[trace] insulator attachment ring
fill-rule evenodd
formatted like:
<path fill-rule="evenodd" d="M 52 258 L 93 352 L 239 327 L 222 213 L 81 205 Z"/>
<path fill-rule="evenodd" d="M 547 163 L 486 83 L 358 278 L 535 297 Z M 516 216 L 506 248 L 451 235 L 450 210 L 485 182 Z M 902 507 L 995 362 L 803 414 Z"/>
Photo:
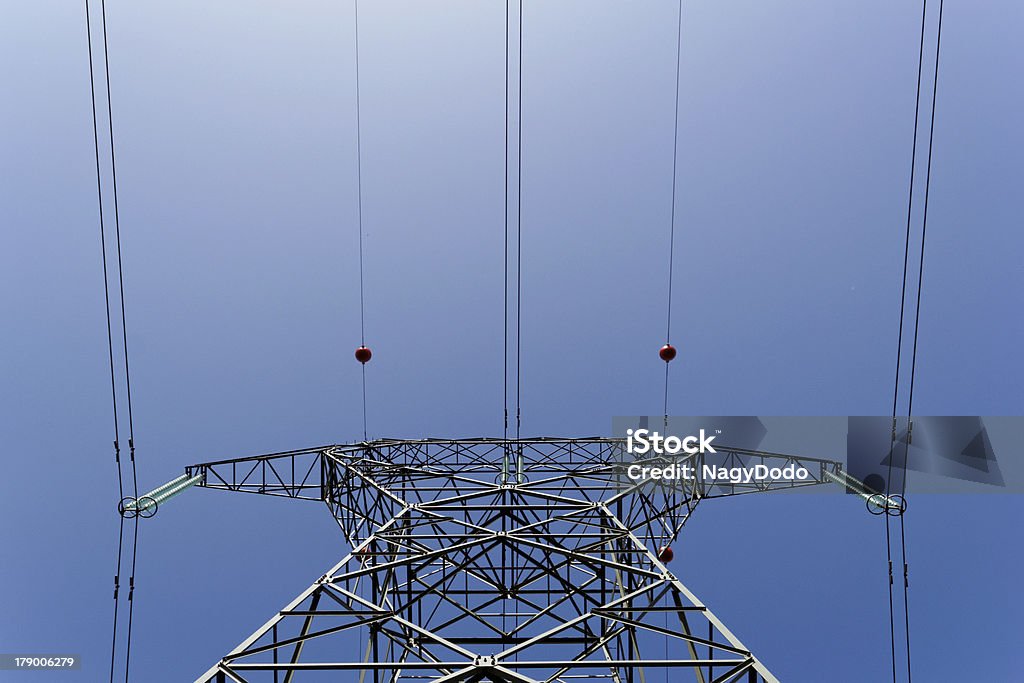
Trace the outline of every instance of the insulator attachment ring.
<path fill-rule="evenodd" d="M 881 493 L 875 493 L 866 498 L 866 506 L 868 510 L 872 515 L 879 516 L 884 514 L 897 517 L 903 515 L 908 507 L 905 498 L 899 494 L 894 494 L 887 496 Z"/>
<path fill-rule="evenodd" d="M 147 495 L 137 498 L 128 496 L 121 499 L 117 505 L 117 509 L 121 517 L 125 519 L 132 519 L 139 517 L 146 519 L 151 518 L 156 514 L 159 506 L 158 502 L 153 498 Z"/>

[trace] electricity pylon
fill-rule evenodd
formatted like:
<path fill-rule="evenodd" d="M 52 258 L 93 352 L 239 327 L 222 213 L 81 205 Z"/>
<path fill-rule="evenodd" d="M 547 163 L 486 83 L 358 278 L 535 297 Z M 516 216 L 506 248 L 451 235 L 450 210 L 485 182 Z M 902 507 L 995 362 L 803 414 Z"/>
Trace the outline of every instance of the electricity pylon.
<path fill-rule="evenodd" d="M 353 549 L 349 554 L 199 678 L 198 682 L 354 681 L 379 683 L 404 681 L 529 683 L 534 681 L 644 683 L 664 678 L 712 683 L 778 680 L 666 566 L 671 544 L 701 499 L 828 483 L 843 473 L 839 462 L 716 446 L 717 453 L 672 458 L 674 463 L 736 467 L 797 465 L 808 471 L 806 480 L 705 483 L 695 479 L 633 481 L 624 466 L 637 462 L 618 438 L 540 439 L 383 440 L 211 462 L 185 468 L 188 479 L 201 487 L 325 502 Z M 667 464 L 654 457 L 643 464 Z M 363 633 L 356 648 L 355 631 Z"/>

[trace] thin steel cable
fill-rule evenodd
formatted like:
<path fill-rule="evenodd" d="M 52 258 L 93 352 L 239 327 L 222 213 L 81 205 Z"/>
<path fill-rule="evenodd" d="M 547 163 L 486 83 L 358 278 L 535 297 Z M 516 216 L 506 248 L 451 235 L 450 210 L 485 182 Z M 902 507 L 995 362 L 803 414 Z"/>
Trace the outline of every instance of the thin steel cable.
<path fill-rule="evenodd" d="M 900 540 L 903 559 L 903 585 L 904 607 L 904 621 L 905 643 L 907 662 L 907 681 L 910 683 L 912 679 L 912 670 L 910 636 L 909 601 L 908 593 L 909 591 L 909 566 L 906 555 L 906 542 L 905 515 L 900 515 Z"/>
<path fill-rule="evenodd" d="M 101 10 L 105 85 L 108 116 L 108 129 L 111 170 L 111 186 L 114 214 L 116 249 L 122 335 L 129 433 L 129 445 L 133 484 L 133 497 L 138 497 L 137 477 L 134 453 L 134 436 L 132 398 L 127 333 L 125 295 L 119 214 L 118 189 L 116 163 L 114 126 L 113 120 L 106 5 L 105 0 L 101 0 Z"/>
<path fill-rule="evenodd" d="M 913 202 L 916 176 L 917 146 L 919 131 L 920 106 L 927 10 L 927 0 L 923 0 L 922 6 L 917 75 L 912 150 L 910 165 L 909 184 L 907 203 L 904 256 L 900 311 L 893 398 L 892 418 L 896 419 L 898 412 L 898 398 L 902 351 L 907 283 L 909 263 L 909 251 L 912 221 Z M 892 458 L 890 458 L 886 495 L 890 493 L 889 485 L 891 481 Z M 895 436 L 892 437 L 893 445 L 895 444 Z"/>
<path fill-rule="evenodd" d="M 900 316 L 893 401 L 893 426 L 886 489 L 887 496 L 891 493 L 893 465 L 896 458 L 896 420 L 898 412 L 898 400 L 909 259 L 909 251 L 916 168 L 916 153 L 919 130 L 920 106 L 927 11 L 927 0 L 923 0 L 922 9 L 915 107 L 915 116 L 908 201 Z M 916 298 L 910 386 L 908 396 L 908 427 L 913 414 L 913 390 L 916 371 L 916 357 L 923 278 L 924 258 L 932 160 L 943 11 L 943 1 L 940 0 L 935 57 L 935 65 L 931 106 L 921 245 Z M 903 597 L 904 629 L 908 683 L 912 680 L 912 667 L 909 620 L 908 569 L 906 542 L 905 517 L 902 513 L 899 517 L 900 551 L 903 568 Z M 889 597 L 890 633 L 893 681 L 896 681 L 895 625 L 893 587 L 894 582 L 890 515 L 886 514 L 886 539 L 889 580 Z M 906 488 L 905 471 L 909 447 L 909 432 L 907 442 L 904 446 L 903 478 L 900 484 L 900 494 L 904 496 Z"/>
<path fill-rule="evenodd" d="M 679 0 L 679 8 L 677 14 L 676 37 L 676 96 L 672 122 L 672 202 L 669 221 L 669 281 L 666 308 L 665 343 L 670 344 L 672 340 L 672 276 L 675 269 L 676 239 L 676 188 L 679 165 L 679 95 L 682 70 L 683 36 L 683 0 Z M 672 362 L 665 362 L 665 401 L 663 405 L 663 414 L 665 418 L 664 432 L 669 433 L 669 369 Z M 665 659 L 669 660 L 669 639 L 665 638 Z M 665 612 L 665 630 L 669 631 L 669 613 Z M 665 669 L 665 682 L 669 682 L 669 668 Z"/>
<path fill-rule="evenodd" d="M 123 499 L 123 481 L 119 455 L 119 425 L 117 403 L 116 378 L 110 301 L 109 274 L 106 248 L 105 225 L 99 138 L 98 133 L 98 118 L 94 69 L 90 6 L 89 0 L 85 0 L 87 39 L 89 54 L 89 70 L 91 99 L 97 195 L 104 289 L 110 382 L 113 417 L 115 461 L 118 467 L 118 482 L 119 494 Z"/>
<path fill-rule="evenodd" d="M 927 14 L 927 0 L 923 0 L 922 5 L 915 103 L 914 121 L 908 190 L 903 269 L 902 276 L 900 312 L 893 397 L 892 418 L 893 424 L 885 492 L 887 497 L 892 493 L 892 477 L 894 462 L 896 455 L 896 421 L 898 413 L 898 406 L 906 298 L 909 264 L 909 253 L 916 174 L 917 148 L 919 129 L 924 50 Z M 888 583 L 891 670 L 893 681 L 897 681 L 896 660 L 895 608 L 893 591 L 892 528 L 890 516 L 885 514 L 885 525 Z"/>
<path fill-rule="evenodd" d="M 114 606 L 109 676 L 110 683 L 113 683 L 115 670 L 118 622 L 119 581 L 119 577 L 121 570 L 121 560 L 123 552 L 124 524 L 124 517 L 119 515 L 118 545 L 117 556 L 117 567 L 115 576 L 114 595 Z"/>
<path fill-rule="evenodd" d="M 133 520 L 132 554 L 131 565 L 131 574 L 129 579 L 128 610 L 129 610 L 126 640 L 125 667 L 125 683 L 129 683 L 129 679 L 133 625 L 134 600 L 136 568 L 137 557 L 138 553 L 138 514 L 136 514 Z"/>
<path fill-rule="evenodd" d="M 522 217 L 522 114 L 523 110 L 522 99 L 523 91 L 522 87 L 523 79 L 523 4 L 524 0 L 519 0 L 518 29 L 518 109 L 517 130 L 518 134 L 517 173 L 517 266 L 516 330 L 516 439 L 520 440 L 521 430 L 521 340 L 522 284 L 522 243 L 521 239 Z M 517 470 L 517 476 L 521 478 L 523 474 Z"/>
<path fill-rule="evenodd" d="M 935 61 L 929 132 L 924 201 L 916 302 L 912 350 L 910 383 L 908 401 L 908 416 L 912 415 L 914 383 L 916 374 L 916 363 L 919 333 L 919 325 L 923 286 L 923 275 L 931 182 L 938 84 L 940 60 L 944 0 L 940 0 L 936 42 Z"/>
<path fill-rule="evenodd" d="M 896 675 L 895 626 L 893 589 L 892 551 L 891 530 L 888 512 L 887 510 L 885 515 L 886 519 L 886 544 L 888 575 L 889 624 L 890 630 L 890 639 L 891 663 L 893 682 L 896 683 L 897 678 Z"/>
<path fill-rule="evenodd" d="M 666 434 L 668 433 L 668 411 L 669 389 L 669 369 L 670 363 L 665 362 L 664 394 L 663 417 L 663 429 Z"/>
<path fill-rule="evenodd" d="M 138 483 L 135 450 L 129 354 L 127 333 L 124 275 L 121 236 L 120 230 L 117 174 L 116 163 L 116 137 L 114 131 L 106 2 L 102 0 L 100 4 L 106 101 L 108 118 L 108 135 L 111 172 L 111 191 L 114 213 L 115 236 L 122 336 L 122 343 L 129 435 L 129 450 L 131 469 L 133 498 L 138 499 Z M 134 608 L 134 595 L 138 541 L 138 516 L 134 520 L 134 531 L 131 547 L 132 557 L 129 581 L 129 606 L 125 655 L 125 682 L 129 679 Z"/>
<path fill-rule="evenodd" d="M 361 102 L 359 44 L 359 23 L 358 0 L 354 0 L 354 45 L 355 87 L 357 174 L 357 216 L 359 263 L 360 330 L 360 346 L 365 346 L 365 318 L 364 251 L 362 188 L 361 120 Z M 367 441 L 367 420 L 365 363 L 363 363 L 361 378 L 362 388 L 363 436 Z"/>
<path fill-rule="evenodd" d="M 913 400 L 916 372 L 916 363 L 920 325 L 920 314 L 923 291 L 923 279 L 932 169 L 938 86 L 940 69 L 941 42 L 944 12 L 944 0 L 940 0 L 937 27 L 934 70 L 929 132 L 921 238 L 912 350 L 910 384 L 908 398 L 908 420 L 913 414 Z M 907 680 L 911 682 L 912 670 L 909 607 L 909 565 L 906 552 L 906 535 L 904 515 L 900 515 L 900 540 L 904 574 L 903 590 L 904 604 L 904 626 L 907 667 Z M 909 442 L 904 453 L 903 467 L 905 472 L 909 446 Z M 905 495 L 906 487 L 905 476 L 901 486 L 901 496 Z"/>
<path fill-rule="evenodd" d="M 119 441 L 119 422 L 117 401 L 116 378 L 110 297 L 109 270 L 106 248 L 106 238 L 100 146 L 98 130 L 99 126 L 97 105 L 91 6 L 89 0 L 85 0 L 85 17 L 87 40 L 90 91 L 98 213 L 101 242 L 101 255 L 104 286 L 104 297 L 114 438 L 113 445 L 117 476 L 119 501 L 124 499 L 124 486 Z M 121 564 L 123 555 L 124 537 L 124 516 L 119 521 L 117 559 L 114 579 L 112 627 L 109 673 L 109 681 L 113 683 L 115 671 L 119 608 Z"/>
<path fill-rule="evenodd" d="M 682 23 L 683 2 L 679 0 L 677 18 L 677 40 L 675 82 L 675 97 L 673 129 L 672 179 L 670 217 L 669 254 L 667 293 L 666 333 L 666 345 L 670 344 L 671 336 L 672 302 L 674 261 L 677 185 L 678 151 L 680 95 Z M 664 389 L 664 401 L 663 405 L 664 427 L 667 434 L 668 426 L 669 375 L 670 363 L 666 362 Z"/>
<path fill-rule="evenodd" d="M 505 7 L 505 22 L 504 109 L 504 277 L 503 281 L 504 295 L 503 338 L 504 345 L 503 362 L 504 439 L 508 439 L 509 414 L 508 403 L 509 327 L 508 321 L 509 311 L 509 186 L 509 144 L 510 140 L 509 127 L 510 85 L 510 0 L 506 0 Z"/>
<path fill-rule="evenodd" d="M 673 278 L 677 184 L 679 121 L 680 99 L 681 55 L 682 21 L 682 0 L 679 0 L 678 9 L 676 64 L 675 73 L 675 99 L 673 127 L 672 185 L 671 189 L 669 262 L 668 277 L 668 297 L 666 331 L 666 344 L 670 342 L 671 329 Z"/>

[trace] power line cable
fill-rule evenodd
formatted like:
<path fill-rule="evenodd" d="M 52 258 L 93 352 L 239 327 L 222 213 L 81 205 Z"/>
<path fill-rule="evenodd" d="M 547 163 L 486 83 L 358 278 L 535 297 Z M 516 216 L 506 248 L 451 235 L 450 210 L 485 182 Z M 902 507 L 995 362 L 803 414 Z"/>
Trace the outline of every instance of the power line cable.
<path fill-rule="evenodd" d="M 90 0 L 85 0 L 85 13 L 93 135 L 97 200 L 101 249 L 108 355 L 114 435 L 113 441 L 114 457 L 117 470 L 118 495 L 120 500 L 124 501 L 124 488 L 122 466 L 120 459 L 119 427 L 111 309 L 110 301 L 109 270 L 106 249 L 106 237 L 100 150 L 98 113 L 97 104 Z M 117 560 L 114 580 L 112 629 L 109 680 L 113 683 L 115 666 L 118 624 L 121 563 L 123 552 L 124 516 L 119 516 Z"/>
<path fill-rule="evenodd" d="M 916 372 L 916 364 L 919 334 L 919 326 L 923 287 L 923 275 L 931 182 L 936 112 L 941 46 L 944 0 L 940 0 L 935 53 L 935 65 L 929 129 L 928 150 L 926 169 L 924 204 L 923 211 L 922 226 L 914 325 L 914 333 L 912 347 L 911 374 L 908 401 L 908 415 L 912 415 L 914 383 Z"/>
<path fill-rule="evenodd" d="M 508 440 L 509 414 L 508 400 L 509 394 L 508 378 L 509 352 L 509 225 L 509 184 L 510 180 L 509 167 L 509 151 L 510 135 L 509 131 L 510 83 L 510 22 L 511 0 L 505 0 L 505 53 L 504 76 L 504 232 L 504 276 L 503 283 L 504 295 L 503 340 L 504 344 L 503 361 L 504 438 Z"/>
<path fill-rule="evenodd" d="M 932 169 L 939 75 L 940 69 L 941 43 L 944 12 L 944 0 L 940 0 L 936 37 L 935 62 L 929 129 L 928 154 L 926 168 L 925 189 L 919 262 L 912 351 L 910 384 L 908 398 L 908 420 L 913 417 L 913 402 L 920 323 L 920 315 L 923 293 L 923 279 Z M 904 611 L 904 629 L 907 664 L 907 681 L 911 681 L 912 673 L 909 604 L 909 565 L 906 552 L 906 539 L 905 516 L 899 514 L 901 555 L 903 559 L 904 580 L 903 585 Z M 908 434 L 908 442 L 904 452 L 903 469 L 906 470 L 910 438 Z M 906 494 L 906 477 L 901 483 L 901 496 Z"/>
<path fill-rule="evenodd" d="M 131 468 L 133 499 L 138 499 L 138 482 L 135 451 L 133 412 L 127 328 L 122 244 L 119 217 L 119 202 L 116 159 L 116 140 L 114 130 L 106 2 L 100 1 L 105 89 L 108 119 L 108 135 L 111 172 L 111 190 L 114 213 L 115 235 L 122 338 L 122 347 L 124 362 L 125 393 L 128 416 L 129 440 L 129 452 Z M 131 560 L 129 581 L 127 634 L 125 652 L 125 682 L 129 681 L 135 597 L 135 587 L 138 547 L 138 513 L 133 518 L 133 531 L 131 547 Z"/>
<path fill-rule="evenodd" d="M 125 294 L 119 212 L 118 189 L 111 87 L 106 4 L 105 0 L 101 0 L 101 9 L 105 86 L 108 116 L 108 131 L 111 172 L 111 186 L 114 214 L 116 250 L 121 322 L 127 409 L 128 415 L 130 460 L 132 472 L 133 496 L 137 497 L 138 493 L 134 438 L 132 398 L 127 333 Z"/>
<path fill-rule="evenodd" d="M 521 432 L 521 339 L 522 293 L 522 160 L 523 68 L 523 6 L 524 0 L 519 0 L 518 27 L 518 79 L 517 98 L 518 102 L 517 133 L 517 216 L 516 309 L 516 439 L 519 440 Z M 517 477 L 523 475 L 517 470 Z"/>
<path fill-rule="evenodd" d="M 894 386 L 893 391 L 891 441 L 885 491 L 887 499 L 892 492 L 892 481 L 896 447 L 896 430 L 902 359 L 904 325 L 909 264 L 909 255 L 915 188 L 921 100 L 924 50 L 927 20 L 927 0 L 923 0 L 922 4 L 913 132 L 907 202 L 907 208 L 899 322 Z M 892 529 L 890 515 L 885 514 L 885 531 L 888 577 L 889 622 L 890 640 L 891 673 L 894 683 L 897 679 L 897 672 L 893 562 L 892 555 Z"/>
<path fill-rule="evenodd" d="M 666 338 L 665 345 L 670 345 L 671 335 L 672 304 L 676 213 L 679 124 L 680 96 L 681 62 L 682 22 L 683 1 L 679 0 L 677 18 L 677 41 L 675 79 L 675 97 L 673 127 L 672 177 L 670 219 L 668 279 L 667 286 Z M 669 361 L 665 365 L 663 416 L 665 421 L 664 427 L 667 433 L 669 390 Z"/>
<path fill-rule="evenodd" d="M 677 35 L 675 75 L 675 93 L 673 127 L 672 177 L 670 219 L 669 252 L 666 316 L 666 347 L 670 344 L 671 336 L 672 302 L 674 259 L 678 153 L 681 64 L 682 24 L 683 2 L 679 0 L 677 16 Z M 666 361 L 665 366 L 663 411 L 665 432 L 668 433 L 669 373 L 670 363 Z M 669 660 L 669 640 L 665 638 L 665 660 Z M 664 616 L 664 628 L 668 631 L 668 611 Z M 669 681 L 669 669 L 665 668 L 665 682 Z"/>
<path fill-rule="evenodd" d="M 107 240 L 102 175 L 93 34 L 92 7 L 86 0 L 85 9 L 96 180 L 104 285 L 104 296 L 114 433 L 114 451 L 117 473 L 119 499 L 122 506 L 125 500 L 124 480 L 120 452 L 120 429 L 117 400 L 117 388 L 110 292 L 110 269 L 107 256 Z M 128 421 L 132 493 L 133 501 L 138 499 L 137 471 L 135 454 L 134 427 L 127 332 L 123 256 L 120 231 L 116 159 L 116 147 L 113 121 L 108 32 L 105 0 L 100 1 L 100 14 L 104 81 L 107 111 L 112 194 L 117 262 L 117 280 L 121 322 L 121 341 L 124 360 L 124 376 Z M 118 546 L 114 584 L 114 605 L 109 678 L 112 683 L 115 674 L 120 610 L 120 577 L 124 552 L 124 513 L 119 520 Z M 138 519 L 136 515 L 131 546 L 132 556 L 129 583 L 129 608 L 125 654 L 125 680 L 128 680 L 130 662 L 135 580 L 137 563 Z"/>
<path fill-rule="evenodd" d="M 932 166 L 944 3 L 940 0 L 937 26 L 929 129 L 921 239 L 919 259 L 907 411 L 908 431 L 903 450 L 903 461 L 900 470 L 903 474 L 899 487 L 901 498 L 906 494 L 906 468 L 912 431 L 913 397 L 923 284 L 923 275 Z M 922 7 L 912 155 L 909 186 L 897 356 L 893 397 L 891 444 L 886 485 L 886 497 L 892 492 L 892 473 L 897 450 L 896 432 L 904 324 L 909 263 L 909 253 L 917 159 L 916 155 L 919 127 L 925 37 L 927 20 L 927 0 L 923 0 Z M 907 559 L 905 516 L 902 512 L 898 515 L 900 555 L 903 572 L 903 629 L 908 683 L 912 680 L 912 667 L 909 608 L 909 563 Z M 889 579 L 889 603 L 890 637 L 893 681 L 897 681 L 895 614 L 893 589 L 894 583 L 891 516 L 886 513 L 886 542 Z"/>
<path fill-rule="evenodd" d="M 361 143 L 361 102 L 359 44 L 359 21 L 358 0 L 354 0 L 354 46 L 356 129 L 357 185 L 357 215 L 359 266 L 360 329 L 360 346 L 365 348 L 365 312 L 364 257 L 363 213 L 362 200 L 362 166 Z M 366 366 L 362 362 L 361 384 L 362 388 L 362 406 L 363 432 L 364 442 L 367 438 Z"/>
<path fill-rule="evenodd" d="M 904 257 L 899 324 L 893 397 L 892 418 L 896 419 L 898 412 L 898 401 L 905 313 L 906 294 L 909 264 L 909 252 L 912 222 L 913 203 L 916 177 L 917 149 L 919 130 L 920 106 L 927 11 L 927 0 L 923 0 L 922 6 L 915 102 L 915 109 L 907 204 Z M 886 495 L 890 493 L 889 482 L 891 482 L 892 458 L 890 458 Z M 895 443 L 895 432 L 891 440 Z"/>

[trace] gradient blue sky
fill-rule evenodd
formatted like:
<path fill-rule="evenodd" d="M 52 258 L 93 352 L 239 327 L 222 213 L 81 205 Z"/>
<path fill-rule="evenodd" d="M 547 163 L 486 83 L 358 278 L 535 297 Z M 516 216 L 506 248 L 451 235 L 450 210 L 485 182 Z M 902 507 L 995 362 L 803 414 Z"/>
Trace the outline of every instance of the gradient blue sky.
<path fill-rule="evenodd" d="M 167 0 L 142 3 L 108 0 L 127 298 L 141 487 L 156 486 L 194 462 L 355 439 L 359 436 L 357 241 L 351 3 Z M 891 402 L 920 3 L 886 0 L 753 2 L 685 2 L 679 180 L 672 412 L 679 414 L 885 414 Z M 33 680 L 100 680 L 106 671 L 117 521 L 83 8 L 79 2 L 6 3 L 0 29 L 0 226 L 0 318 L 4 325 L 0 372 L 4 475 L 0 482 L 0 651 L 72 651 L 86 658 L 81 673 L 33 674 Z M 670 185 L 676 2 L 547 1 L 525 3 L 523 122 L 523 394 L 525 434 L 607 434 L 612 415 L 659 413 Z M 365 239 L 371 436 L 477 436 L 501 434 L 503 2 L 376 1 L 361 6 Z M 918 414 L 1021 414 L 1024 410 L 1020 189 L 1024 5 L 1013 0 L 947 0 L 915 409 Z M 883 681 L 889 666 L 883 531 L 858 505 L 833 495 L 718 500 L 701 509 L 677 545 L 677 573 L 782 680 L 817 681 L 838 664 L 837 681 Z M 321 506 L 193 490 L 142 527 L 135 629 L 135 681 L 190 681 L 342 556 L 343 540 Z M 1014 680 L 1019 671 L 1024 599 L 1019 588 L 1021 499 L 1017 496 L 918 496 L 908 519 L 915 671 L 920 681 Z"/>

